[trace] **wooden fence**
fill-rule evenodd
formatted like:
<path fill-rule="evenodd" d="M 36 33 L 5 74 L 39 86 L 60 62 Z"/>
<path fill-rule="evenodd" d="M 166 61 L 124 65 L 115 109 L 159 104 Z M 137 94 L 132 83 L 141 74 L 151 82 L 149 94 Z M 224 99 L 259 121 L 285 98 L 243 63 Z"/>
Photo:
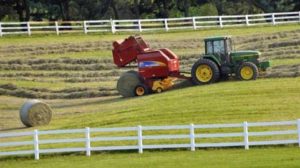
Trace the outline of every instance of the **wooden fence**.
<path fill-rule="evenodd" d="M 80 129 L 58 130 L 48 130 L 42 131 L 36 130 L 28 132 L 12 132 L 0 134 L 0 156 L 19 155 L 34 154 L 36 160 L 40 159 L 40 154 L 68 152 L 85 152 L 87 156 L 90 156 L 92 151 L 130 150 L 137 150 L 140 154 L 146 149 L 163 149 L 174 148 L 172 149 L 185 148 L 194 151 L 198 148 L 221 147 L 244 147 L 247 151 L 250 146 L 267 145 L 292 144 L 300 144 L 300 118 L 296 121 L 264 122 L 247 123 L 249 122 L 229 124 L 208 124 L 196 125 L 192 124 L 188 125 L 156 126 L 143 126 L 131 127 L 109 128 L 90 128 Z M 106 146 L 108 145 L 90 145 L 94 142 L 114 142 L 118 145 Z M 274 136 L 281 136 L 284 135 L 289 135 L 289 138 L 279 139 L 274 139 Z M 232 141 L 232 139 L 223 142 L 224 138 L 240 138 L 241 141 Z M 65 147 L 75 143 L 81 143 L 84 145 L 77 147 Z M 119 145 L 124 141 L 132 141 L 131 145 Z M 70 138 L 70 134 L 79 134 L 83 136 L 79 138 L 74 137 Z M 54 144 L 63 144 L 59 149 L 50 146 Z M 250 138 L 263 137 L 263 139 L 250 141 Z M 22 146 L 31 146 L 31 150 L 24 150 Z M 228 131 L 218 132 L 217 129 L 231 129 Z M 262 131 L 249 131 L 253 128 L 258 128 Z M 26 141 L 17 141 L 24 137 L 28 137 Z M 143 143 L 148 140 L 156 140 L 152 143 Z M 211 142 L 211 138 L 217 139 L 218 142 Z M 53 135 L 60 135 L 60 138 L 55 139 Z M 270 127 L 277 129 L 269 131 Z M 97 133 L 106 133 L 100 136 Z M 47 139 L 41 137 L 47 135 Z M 148 131 L 159 131 L 152 133 Z M 160 130 L 165 132 L 158 133 Z M 232 129 L 241 129 L 234 131 Z M 285 129 L 279 128 L 284 126 Z M 44 149 L 40 147 L 44 145 Z M 205 128 L 207 132 L 203 131 Z M 10 137 L 12 140 L 8 140 Z"/>
<path fill-rule="evenodd" d="M 62 33 L 67 33 L 81 32 L 86 34 L 94 32 L 111 32 L 111 33 L 132 31 L 130 32 L 138 32 L 162 30 L 166 31 L 180 29 L 184 30 L 191 29 L 199 29 L 213 27 L 221 27 L 219 28 L 227 27 L 265 25 L 273 25 L 295 23 L 300 23 L 300 11 L 295 12 L 273 13 L 260 14 L 246 15 L 212 16 L 189 17 L 183 18 L 148 19 L 124 20 L 100 20 L 80 21 L 66 22 L 68 21 L 44 22 L 0 22 L 0 37 L 12 34 L 28 34 L 29 36 L 35 33 L 37 34 L 54 32 L 58 35 Z"/>

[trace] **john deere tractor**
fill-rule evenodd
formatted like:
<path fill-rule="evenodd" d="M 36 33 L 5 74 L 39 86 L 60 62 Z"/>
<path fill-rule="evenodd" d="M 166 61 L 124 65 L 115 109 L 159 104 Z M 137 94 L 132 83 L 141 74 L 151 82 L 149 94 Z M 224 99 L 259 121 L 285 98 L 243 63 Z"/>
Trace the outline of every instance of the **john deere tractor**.
<path fill-rule="evenodd" d="M 166 48 L 158 49 L 153 49 L 139 36 L 131 36 L 123 40 L 113 41 L 113 58 L 116 65 L 121 68 L 126 66 L 133 62 L 137 62 L 137 71 L 129 71 L 122 74 L 117 83 L 117 89 L 122 96 L 125 97 L 142 96 L 151 93 L 158 93 L 171 88 L 175 84 L 174 80 L 179 79 L 192 80 L 195 85 L 212 83 L 222 79 L 226 79 L 230 76 L 235 76 L 241 80 L 251 80 L 256 79 L 260 70 L 265 70 L 269 66 L 269 62 L 260 62 L 259 59 L 260 53 L 257 51 L 232 51 L 232 43 L 230 37 L 217 37 L 205 39 L 205 53 L 192 67 L 191 76 L 185 76 L 180 71 L 180 61 L 178 56 L 173 52 Z"/>
<path fill-rule="evenodd" d="M 203 84 L 207 84 L 216 82 L 220 80 L 226 80 L 230 76 L 234 76 L 240 80 L 255 80 L 258 76 L 260 71 L 265 71 L 270 65 L 269 61 L 260 61 L 258 57 L 262 54 L 258 51 L 233 51 L 231 37 L 227 36 L 222 37 L 213 37 L 204 39 L 205 45 L 205 53 L 193 66 L 191 72 L 192 79 L 193 83 L 200 85 Z"/>

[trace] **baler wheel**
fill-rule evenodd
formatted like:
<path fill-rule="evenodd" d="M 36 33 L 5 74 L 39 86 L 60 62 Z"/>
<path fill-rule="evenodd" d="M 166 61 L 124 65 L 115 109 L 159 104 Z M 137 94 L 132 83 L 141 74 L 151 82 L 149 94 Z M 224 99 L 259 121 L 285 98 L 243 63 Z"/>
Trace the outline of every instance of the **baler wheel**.
<path fill-rule="evenodd" d="M 124 97 L 132 97 L 136 96 L 135 91 L 136 86 L 137 86 L 142 83 L 143 80 L 142 79 L 139 75 L 138 72 L 134 71 L 129 71 L 124 73 L 123 73 L 118 80 L 117 85 L 117 89 L 120 95 L 122 95 Z"/>
<path fill-rule="evenodd" d="M 143 96 L 147 94 L 148 94 L 148 89 L 144 84 L 140 84 L 136 86 L 135 89 L 135 95 L 138 96 Z"/>
<path fill-rule="evenodd" d="M 160 87 L 156 89 L 157 94 L 158 93 L 162 93 L 163 91 L 164 90 Z"/>
<path fill-rule="evenodd" d="M 240 80 L 255 80 L 258 76 L 258 69 L 256 65 L 254 63 L 250 62 L 245 62 L 241 64 L 238 69 L 236 73 L 236 77 Z"/>
<path fill-rule="evenodd" d="M 193 83 L 198 85 L 212 83 L 217 82 L 220 77 L 220 71 L 216 63 L 208 59 L 201 59 L 194 63 L 194 64 L 191 71 L 192 81 Z"/>

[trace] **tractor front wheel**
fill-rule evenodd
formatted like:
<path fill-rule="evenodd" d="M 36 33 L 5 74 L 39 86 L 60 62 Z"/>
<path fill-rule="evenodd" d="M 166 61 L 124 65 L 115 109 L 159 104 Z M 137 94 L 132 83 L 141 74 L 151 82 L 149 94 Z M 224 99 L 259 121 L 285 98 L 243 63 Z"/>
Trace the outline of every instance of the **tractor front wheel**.
<path fill-rule="evenodd" d="M 245 62 L 241 64 L 238 69 L 236 73 L 236 77 L 240 80 L 255 80 L 258 76 L 258 72 L 259 74 L 257 66 L 254 63 L 250 62 Z"/>
<path fill-rule="evenodd" d="M 208 59 L 201 59 L 194 63 L 194 64 L 191 71 L 192 81 L 193 83 L 197 85 L 213 83 L 217 81 L 220 77 L 220 71 L 216 63 Z"/>

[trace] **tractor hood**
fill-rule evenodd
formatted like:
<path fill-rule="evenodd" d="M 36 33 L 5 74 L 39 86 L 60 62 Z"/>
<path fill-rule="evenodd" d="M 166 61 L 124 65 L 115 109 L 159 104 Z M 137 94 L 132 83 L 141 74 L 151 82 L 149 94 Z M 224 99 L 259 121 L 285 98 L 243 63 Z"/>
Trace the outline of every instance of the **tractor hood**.
<path fill-rule="evenodd" d="M 230 52 L 230 55 L 233 57 L 253 57 L 257 58 L 262 54 L 258 51 L 249 50 L 246 50 L 242 51 L 234 51 Z"/>

